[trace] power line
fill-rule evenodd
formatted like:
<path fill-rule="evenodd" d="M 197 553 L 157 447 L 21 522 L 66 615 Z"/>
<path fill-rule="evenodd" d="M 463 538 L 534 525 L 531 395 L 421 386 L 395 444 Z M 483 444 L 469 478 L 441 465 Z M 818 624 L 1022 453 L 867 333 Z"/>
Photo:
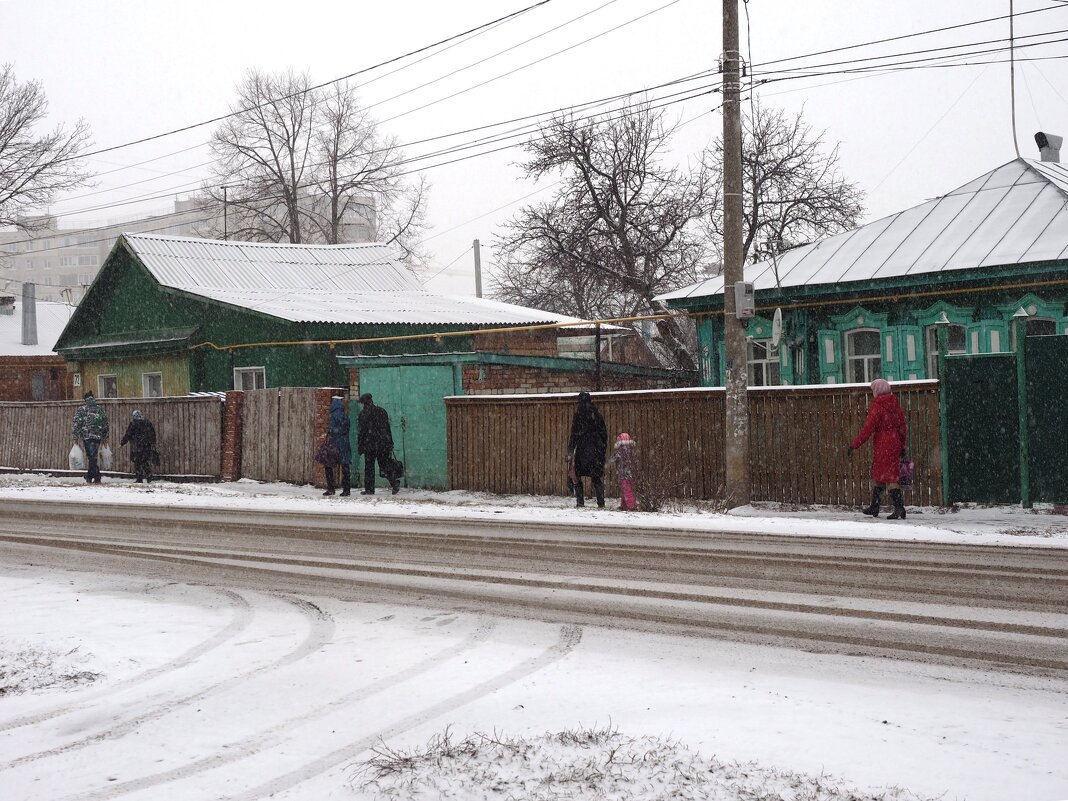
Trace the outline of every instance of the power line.
<path fill-rule="evenodd" d="M 56 163 L 89 157 L 145 143 L 222 121 L 237 115 L 265 107 L 271 103 L 281 101 L 344 81 L 360 75 L 419 54 L 491 26 L 495 26 L 507 20 L 514 19 L 553 1 L 551 0 L 539 0 L 534 3 L 521 9 L 433 43 L 361 69 L 340 77 L 258 105 L 163 132 L 155 135 L 100 149 L 57 161 Z"/>

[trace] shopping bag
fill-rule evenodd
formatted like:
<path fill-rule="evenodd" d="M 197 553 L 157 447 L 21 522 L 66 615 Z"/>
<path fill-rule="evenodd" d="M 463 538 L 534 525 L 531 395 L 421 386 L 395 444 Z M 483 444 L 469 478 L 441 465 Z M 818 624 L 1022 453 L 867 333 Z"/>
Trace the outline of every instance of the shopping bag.
<path fill-rule="evenodd" d="M 906 456 L 902 456 L 900 461 L 899 474 L 899 486 L 903 489 L 911 489 L 913 482 L 914 470 L 915 466 L 913 461 L 909 460 Z"/>
<path fill-rule="evenodd" d="M 73 444 L 69 454 L 68 460 L 70 469 L 80 471 L 85 470 L 85 459 L 84 454 L 81 448 L 78 444 Z"/>
<path fill-rule="evenodd" d="M 317 447 L 314 456 L 314 460 L 318 463 L 330 468 L 335 467 L 339 462 L 339 451 L 335 444 L 328 438 Z"/>
<path fill-rule="evenodd" d="M 110 471 L 112 468 L 112 452 L 109 445 L 103 445 L 99 448 L 98 459 L 99 468 L 104 471 Z"/>
<path fill-rule="evenodd" d="M 405 475 L 405 467 L 403 462 L 395 457 L 395 453 L 391 450 L 387 457 L 383 461 L 381 465 L 380 475 L 385 478 L 392 484 L 400 480 Z"/>

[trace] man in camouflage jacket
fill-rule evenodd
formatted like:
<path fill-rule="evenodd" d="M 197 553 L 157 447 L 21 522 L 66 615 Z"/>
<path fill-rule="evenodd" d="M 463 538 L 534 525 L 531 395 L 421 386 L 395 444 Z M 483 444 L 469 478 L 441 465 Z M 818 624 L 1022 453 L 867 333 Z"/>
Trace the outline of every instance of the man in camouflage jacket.
<path fill-rule="evenodd" d="M 97 404 L 93 392 L 86 392 L 83 397 L 84 401 L 76 410 L 73 419 L 72 434 L 75 441 L 81 440 L 86 459 L 87 467 L 85 478 L 87 483 L 100 483 L 101 477 L 97 459 L 100 445 L 109 438 L 109 421 L 103 408 Z"/>

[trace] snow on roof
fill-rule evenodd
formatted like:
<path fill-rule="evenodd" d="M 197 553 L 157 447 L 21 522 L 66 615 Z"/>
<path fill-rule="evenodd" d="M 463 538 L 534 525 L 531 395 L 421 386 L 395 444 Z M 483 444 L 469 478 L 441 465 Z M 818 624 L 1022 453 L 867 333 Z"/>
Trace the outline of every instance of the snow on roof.
<path fill-rule="evenodd" d="M 779 256 L 776 264 L 769 260 L 745 267 L 745 279 L 754 283 L 757 290 L 776 288 L 776 266 L 779 287 L 792 287 L 880 279 L 975 268 L 1061 260 L 1068 257 L 1068 170 L 1063 165 L 1018 158 L 943 196 L 844 233 L 793 249 Z M 723 291 L 722 275 L 657 297 L 661 300 L 719 295 Z"/>
<path fill-rule="evenodd" d="M 445 324 L 522 324 L 576 322 L 576 318 L 475 297 L 442 295 L 427 292 L 415 274 L 400 261 L 391 245 L 378 243 L 335 245 L 302 245 L 238 242 L 128 233 L 123 238 L 156 280 L 163 286 L 294 322 Z"/>
<path fill-rule="evenodd" d="M 22 356 L 55 355 L 54 346 L 68 321 L 73 309 L 65 304 L 41 301 L 36 302 L 38 345 L 23 345 L 21 341 L 23 305 L 21 299 L 17 297 L 14 315 L 0 314 L 0 356 Z"/>

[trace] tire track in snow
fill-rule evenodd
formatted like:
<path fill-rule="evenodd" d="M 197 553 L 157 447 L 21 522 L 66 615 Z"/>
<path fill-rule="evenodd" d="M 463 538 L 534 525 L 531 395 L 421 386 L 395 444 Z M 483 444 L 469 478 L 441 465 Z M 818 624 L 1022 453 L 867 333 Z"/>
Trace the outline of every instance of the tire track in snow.
<path fill-rule="evenodd" d="M 353 760 L 379 742 L 395 736 L 480 699 L 536 672 L 567 656 L 581 641 L 582 627 L 568 624 L 561 627 L 558 641 L 541 653 L 467 690 L 455 694 L 388 727 L 323 756 L 303 766 L 239 794 L 217 797 L 217 801 L 258 801 L 297 786 L 341 764 Z"/>
<path fill-rule="evenodd" d="M 306 600 L 277 593 L 271 593 L 297 608 L 308 621 L 308 632 L 299 645 L 279 659 L 209 686 L 196 693 L 167 701 L 152 707 L 144 712 L 105 730 L 54 748 L 25 755 L 0 766 L 0 771 L 9 770 L 22 765 L 78 750 L 106 740 L 116 739 L 134 731 L 144 724 L 166 716 L 180 707 L 227 691 L 261 675 L 284 667 L 305 658 L 319 650 L 332 639 L 336 627 L 333 617 L 323 611 L 317 606 Z"/>
<path fill-rule="evenodd" d="M 453 658 L 473 648 L 487 637 L 496 625 L 491 621 L 480 621 L 476 629 L 461 640 L 390 676 L 373 682 L 318 706 L 300 715 L 289 718 L 254 735 L 222 745 L 211 755 L 168 770 L 119 783 L 112 783 L 102 788 L 66 798 L 61 801 L 102 801 L 187 778 L 202 772 L 224 766 L 256 754 L 264 749 L 286 742 L 290 730 L 419 676 L 432 670 L 445 660 Z"/>
<path fill-rule="evenodd" d="M 148 682 L 170 672 L 181 669 L 196 661 L 209 652 L 216 649 L 248 627 L 254 615 L 250 605 L 244 597 L 233 591 L 215 588 L 207 588 L 227 598 L 233 611 L 230 622 L 214 635 L 186 651 L 177 657 L 156 667 L 101 688 L 89 697 L 70 704 L 65 704 L 46 711 L 23 716 L 0 724 L 0 733 L 35 724 L 73 712 L 85 709 L 101 698 L 105 698 L 119 691 Z"/>

